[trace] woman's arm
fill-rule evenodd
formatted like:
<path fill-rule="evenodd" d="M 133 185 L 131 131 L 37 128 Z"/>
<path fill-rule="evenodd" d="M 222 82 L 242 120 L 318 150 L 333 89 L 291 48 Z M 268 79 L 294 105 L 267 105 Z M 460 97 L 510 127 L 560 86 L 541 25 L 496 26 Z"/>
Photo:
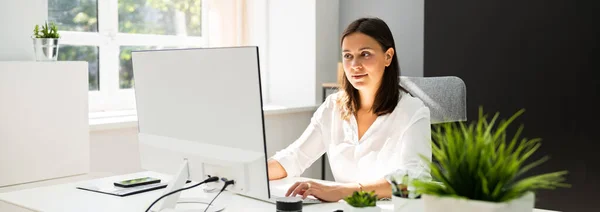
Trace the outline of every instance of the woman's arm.
<path fill-rule="evenodd" d="M 299 138 L 286 148 L 276 153 L 268 162 L 268 171 L 270 180 L 280 179 L 289 176 L 293 177 L 298 176 L 301 174 L 315 161 L 325 152 L 325 146 L 322 140 L 320 125 L 313 119 L 307 128 Z"/>
<path fill-rule="evenodd" d="M 374 191 L 378 198 L 391 198 L 392 192 L 392 188 L 388 181 L 383 178 L 378 180 L 370 182 L 364 183 L 360 183 L 361 186 L 362 184 L 362 190 L 365 191 Z"/>
<path fill-rule="evenodd" d="M 426 107 L 421 107 L 414 116 L 410 125 L 405 132 L 400 143 L 399 148 L 395 152 L 399 153 L 397 157 L 392 158 L 392 160 L 398 160 L 400 166 L 397 168 L 406 170 L 411 177 L 418 178 L 430 177 L 429 169 L 427 165 L 420 156 L 423 156 L 430 161 L 432 156 L 431 137 L 430 110 Z M 364 191 L 375 191 L 375 192 L 379 198 L 390 198 L 392 194 L 391 186 L 384 177 L 380 179 L 370 182 L 361 183 Z"/>
<path fill-rule="evenodd" d="M 277 161 L 272 159 L 271 158 L 268 162 L 268 176 L 269 180 L 274 180 L 281 179 L 287 177 L 287 173 L 283 166 Z"/>
<path fill-rule="evenodd" d="M 286 196 L 292 196 L 301 195 L 303 199 L 310 195 L 327 202 L 335 202 L 353 194 L 353 192 L 362 190 L 365 191 L 374 191 L 378 198 L 391 198 L 391 185 L 383 178 L 375 181 L 362 183 L 349 183 L 337 185 L 325 185 L 314 181 L 298 182 L 296 183 L 287 191 Z"/>
<path fill-rule="evenodd" d="M 417 112 L 413 118 L 412 124 L 408 127 L 404 134 L 395 152 L 399 153 L 391 159 L 399 161 L 397 170 L 404 170 L 412 178 L 430 178 L 430 171 L 427 163 L 423 160 L 422 155 L 427 161 L 432 161 L 431 133 L 430 112 L 428 108 L 424 107 Z"/>
<path fill-rule="evenodd" d="M 431 135 L 430 112 L 427 107 L 423 107 L 416 112 L 410 125 L 405 132 L 400 143 L 400 149 L 395 151 L 399 153 L 398 158 L 391 159 L 400 161 L 399 168 L 407 171 L 411 177 L 418 178 L 426 177 L 430 176 L 429 170 L 426 163 L 423 162 L 421 155 L 431 161 L 432 150 L 431 147 Z M 385 178 L 380 179 L 372 182 L 361 183 L 364 191 L 375 191 L 375 192 L 379 198 L 390 198 L 392 194 L 392 190 L 391 186 Z"/>
<path fill-rule="evenodd" d="M 300 137 L 286 148 L 276 153 L 268 162 L 268 169 L 269 180 L 280 179 L 286 177 L 293 177 L 298 176 L 304 172 L 315 161 L 325 153 L 327 146 L 323 138 L 322 128 L 327 129 L 328 125 L 323 126 L 323 120 L 330 116 L 332 108 L 331 97 L 328 97 L 325 102 L 317 110 L 313 115 L 309 124 Z"/>

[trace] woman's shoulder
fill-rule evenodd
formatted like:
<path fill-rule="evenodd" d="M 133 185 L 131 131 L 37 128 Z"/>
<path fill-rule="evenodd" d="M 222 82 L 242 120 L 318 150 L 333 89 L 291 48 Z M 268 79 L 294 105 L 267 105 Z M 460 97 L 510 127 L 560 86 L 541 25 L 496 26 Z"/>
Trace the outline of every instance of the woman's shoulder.
<path fill-rule="evenodd" d="M 318 118 L 325 117 L 329 115 L 334 112 L 336 107 L 337 107 L 338 92 L 337 92 L 327 96 L 324 101 L 323 101 L 315 112 L 315 117 Z"/>
<path fill-rule="evenodd" d="M 417 118 L 424 118 L 422 117 L 430 118 L 430 113 L 429 109 L 420 98 L 412 96 L 411 94 L 405 91 L 401 90 L 400 93 L 400 98 L 399 102 L 394 111 L 394 112 L 398 112 L 403 114 L 413 119 Z"/>
<path fill-rule="evenodd" d="M 324 107 L 332 109 L 336 107 L 338 103 L 338 98 L 340 94 L 340 91 L 338 91 L 336 92 L 331 94 L 326 97 L 324 102 L 323 102 L 321 106 Z"/>
<path fill-rule="evenodd" d="M 419 108 L 426 107 L 424 103 L 420 98 L 412 96 L 413 95 L 403 90 L 400 90 L 400 94 L 399 103 L 398 105 L 402 104 L 400 103 L 404 104 L 404 107 L 412 107 Z"/>

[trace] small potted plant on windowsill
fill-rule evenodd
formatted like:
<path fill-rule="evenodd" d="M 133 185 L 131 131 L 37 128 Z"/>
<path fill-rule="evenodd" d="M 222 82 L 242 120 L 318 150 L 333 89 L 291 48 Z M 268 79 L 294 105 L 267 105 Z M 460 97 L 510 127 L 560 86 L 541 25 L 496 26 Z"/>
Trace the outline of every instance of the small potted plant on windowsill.
<path fill-rule="evenodd" d="M 373 191 L 369 192 L 363 191 L 354 191 L 353 194 L 345 198 L 344 199 L 347 204 L 346 209 L 343 211 L 348 212 L 380 212 L 381 208 L 377 207 L 376 204 L 377 199 L 377 195 L 375 195 Z"/>
<path fill-rule="evenodd" d="M 566 171 L 555 172 L 526 177 L 524 173 L 546 161 L 548 157 L 544 157 L 526 165 L 526 161 L 540 146 L 540 139 L 520 139 L 519 137 L 523 129 L 522 124 L 513 137 L 506 134 L 507 127 L 525 110 L 519 111 L 507 120 L 502 120 L 496 129 L 495 124 L 498 118 L 498 112 L 489 122 L 480 108 L 479 119 L 469 125 L 452 123 L 444 124 L 432 133 L 432 137 L 436 142 L 432 144 L 433 157 L 439 161 L 439 165 L 435 165 L 426 159 L 431 169 L 432 181 L 415 181 L 414 184 L 418 192 L 423 194 L 425 212 L 531 212 L 534 207 L 534 191 L 538 189 L 554 189 L 560 187 L 570 187 L 565 182 Z"/>
<path fill-rule="evenodd" d="M 32 36 L 34 47 L 35 56 L 37 61 L 56 61 L 58 53 L 59 47 L 59 43 L 60 35 L 55 24 L 46 22 L 45 24 L 40 26 L 36 25 L 33 31 L 34 32 Z"/>

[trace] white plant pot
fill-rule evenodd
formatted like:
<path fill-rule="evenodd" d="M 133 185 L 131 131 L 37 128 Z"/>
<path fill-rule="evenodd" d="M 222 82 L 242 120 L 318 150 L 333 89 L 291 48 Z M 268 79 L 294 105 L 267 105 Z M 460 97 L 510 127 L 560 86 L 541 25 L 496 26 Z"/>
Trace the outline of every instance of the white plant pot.
<path fill-rule="evenodd" d="M 397 197 L 393 195 L 392 196 L 392 202 L 394 207 L 394 211 L 397 212 L 408 212 L 419 211 L 423 210 L 423 199 L 412 199 Z"/>
<path fill-rule="evenodd" d="M 498 203 L 489 202 L 448 197 L 442 197 L 427 195 L 423 195 L 425 212 L 531 212 L 534 207 L 534 194 L 531 192 L 520 198 L 508 202 Z"/>
<path fill-rule="evenodd" d="M 373 207 L 369 207 L 359 208 L 354 207 L 346 203 L 345 205 L 344 212 L 381 212 L 381 208 L 377 206 Z"/>

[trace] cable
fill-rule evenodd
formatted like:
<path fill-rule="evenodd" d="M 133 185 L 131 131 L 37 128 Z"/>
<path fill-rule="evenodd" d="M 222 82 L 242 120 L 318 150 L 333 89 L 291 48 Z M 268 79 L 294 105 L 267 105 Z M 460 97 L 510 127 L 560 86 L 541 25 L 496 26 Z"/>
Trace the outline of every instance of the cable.
<path fill-rule="evenodd" d="M 235 181 L 233 180 L 227 180 L 226 178 L 222 178 L 223 181 L 225 181 L 225 183 L 221 190 L 217 194 L 211 201 L 207 206 L 204 211 L 205 212 L 206 212 L 219 195 L 230 185 L 235 184 Z"/>
<path fill-rule="evenodd" d="M 183 188 L 178 189 L 168 193 L 160 197 L 156 200 L 147 208 L 146 212 L 150 211 L 150 210 L 152 207 L 154 205 L 159 201 L 164 198 L 178 192 L 190 189 L 196 187 L 205 183 L 214 182 L 219 180 L 219 178 L 215 176 L 212 176 L 201 182 L 189 187 Z"/>

